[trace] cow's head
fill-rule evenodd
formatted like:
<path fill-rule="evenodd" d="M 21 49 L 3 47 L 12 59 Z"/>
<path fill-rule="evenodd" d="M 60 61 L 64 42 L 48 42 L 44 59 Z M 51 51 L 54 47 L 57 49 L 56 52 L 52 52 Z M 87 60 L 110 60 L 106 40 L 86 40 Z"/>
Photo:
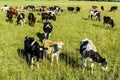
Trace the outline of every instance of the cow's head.
<path fill-rule="evenodd" d="M 102 69 L 105 71 L 108 69 L 106 59 L 104 57 L 102 60 L 101 58 L 101 63 L 100 64 Z"/>

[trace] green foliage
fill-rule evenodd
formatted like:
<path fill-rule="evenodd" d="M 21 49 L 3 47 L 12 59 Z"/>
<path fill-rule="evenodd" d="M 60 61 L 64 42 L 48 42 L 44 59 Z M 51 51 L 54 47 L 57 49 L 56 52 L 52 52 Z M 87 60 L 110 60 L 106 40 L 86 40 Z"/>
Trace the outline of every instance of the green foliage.
<path fill-rule="evenodd" d="M 38 33 L 43 33 L 43 25 L 41 22 L 37 22 L 34 27 L 31 27 L 27 24 L 20 26 L 15 25 L 16 18 L 14 18 L 14 22 L 12 24 L 5 21 L 6 19 L 6 12 L 4 12 L 0 11 L 0 80 L 120 80 L 120 56 L 120 51 L 119 47 L 120 43 L 120 39 L 119 34 L 120 36 L 119 15 L 120 11 L 119 10 L 115 12 L 108 12 L 108 11 L 112 5 L 120 6 L 119 4 L 111 2 L 110 3 L 106 2 L 72 2 L 74 1 L 66 2 L 49 2 L 29 1 L 25 1 L 21 2 L 15 1 L 0 1 L 0 7 L 4 5 L 4 4 L 8 4 L 10 6 L 16 6 L 27 5 L 32 4 L 36 6 L 44 5 L 51 6 L 58 5 L 62 7 L 65 11 L 62 15 L 58 15 L 57 18 L 57 22 L 51 21 L 53 25 L 53 31 L 50 39 L 54 41 L 62 41 L 66 44 L 62 47 L 61 53 L 67 56 L 60 56 L 59 62 L 60 66 L 58 67 L 56 64 L 56 60 L 51 68 L 50 64 L 51 60 L 50 55 L 47 55 L 47 57 L 45 61 L 39 61 L 40 67 L 38 68 L 37 69 L 35 65 L 33 70 L 30 69 L 22 55 L 20 55 L 24 49 L 24 39 L 26 35 L 32 36 L 33 37 L 38 41 L 41 46 L 42 44 L 39 40 Z M 87 70 L 83 74 L 81 64 L 82 64 L 80 52 L 76 51 L 76 48 L 79 48 L 80 41 L 86 37 L 87 37 L 92 40 L 95 45 L 96 46 L 99 53 L 104 57 L 105 57 L 108 63 L 108 71 L 106 72 L 102 71 L 100 67 L 97 63 L 95 63 L 94 68 L 94 73 L 92 76 L 89 69 L 90 65 L 88 62 L 88 65 Z M 106 8 L 104 9 L 106 10 L 101 12 L 101 21 L 95 21 L 94 17 L 93 20 L 88 19 L 88 12 L 91 8 L 92 5 L 96 5 L 100 7 L 102 5 Z M 106 15 L 111 16 L 114 20 L 116 24 L 116 26 L 112 29 L 107 25 L 103 26 L 103 16 Z M 81 8 L 81 12 L 79 13 L 71 13 L 67 12 L 67 6 L 75 6 L 73 7 L 80 6 Z M 39 12 L 32 12 L 36 15 L 37 21 L 41 21 L 41 17 L 36 14 Z M 26 16 L 26 22 L 27 20 L 27 16 L 29 12 L 24 12 Z"/>

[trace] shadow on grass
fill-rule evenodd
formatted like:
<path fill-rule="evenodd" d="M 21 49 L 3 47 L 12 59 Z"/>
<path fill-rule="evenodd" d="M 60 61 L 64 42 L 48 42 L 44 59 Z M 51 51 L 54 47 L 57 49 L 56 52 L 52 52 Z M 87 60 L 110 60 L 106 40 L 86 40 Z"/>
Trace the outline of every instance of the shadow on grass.
<path fill-rule="evenodd" d="M 68 65 L 74 68 L 77 67 L 81 67 L 82 66 L 81 63 L 79 63 L 80 58 L 71 56 L 70 54 L 69 56 L 67 52 L 64 53 L 61 53 L 60 56 L 60 60 L 64 60 L 64 61 L 67 67 L 67 65 Z M 72 53 L 71 52 L 71 54 L 72 54 Z"/>
<path fill-rule="evenodd" d="M 39 32 L 36 34 L 39 39 L 41 42 L 42 43 L 44 39 L 44 33 L 39 33 Z"/>
<path fill-rule="evenodd" d="M 22 49 L 17 49 L 18 55 L 24 59 L 25 59 L 28 64 L 28 56 L 26 55 L 24 50 Z"/>

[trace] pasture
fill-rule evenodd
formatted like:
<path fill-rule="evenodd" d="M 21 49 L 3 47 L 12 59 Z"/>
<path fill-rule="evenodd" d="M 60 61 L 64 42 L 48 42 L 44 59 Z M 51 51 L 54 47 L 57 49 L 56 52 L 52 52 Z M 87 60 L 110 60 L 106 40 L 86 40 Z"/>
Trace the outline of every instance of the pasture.
<path fill-rule="evenodd" d="M 43 33 L 43 23 L 41 23 L 41 16 L 36 14 L 39 12 L 33 12 L 35 15 L 38 22 L 36 22 L 34 27 L 32 27 L 27 24 L 23 25 L 24 26 L 16 25 L 15 24 L 16 18 L 13 18 L 13 24 L 6 22 L 6 12 L 4 12 L 0 10 L 0 80 L 120 80 L 120 48 L 119 50 L 120 42 L 120 3 L 108 2 L 82 2 L 84 1 L 76 2 L 50 2 L 28 1 L 0 1 L 0 7 L 4 6 L 6 4 L 9 6 L 18 6 L 18 7 L 22 5 L 35 5 L 36 7 L 41 5 L 52 6 L 57 5 L 61 7 L 65 10 L 62 14 L 57 16 L 57 20 L 55 21 L 51 21 L 53 26 L 53 31 L 50 39 L 53 41 L 63 41 L 65 44 L 61 50 L 61 54 L 59 60 L 59 67 L 54 63 L 52 67 L 50 66 L 51 56 L 47 54 L 47 57 L 45 61 L 40 60 L 40 67 L 38 68 L 34 67 L 34 71 L 30 69 L 22 55 L 24 48 L 24 39 L 26 35 L 33 37 L 38 41 L 41 46 L 42 44 L 40 40 L 40 37 Z M 102 71 L 99 65 L 100 64 L 95 63 L 94 68 L 94 74 L 92 75 L 90 74 L 89 63 L 88 64 L 88 68 L 83 74 L 82 71 L 81 63 L 82 65 L 81 56 L 78 50 L 77 52 L 75 48 L 79 48 L 80 42 L 84 37 L 86 37 L 92 40 L 98 51 L 103 57 L 105 57 L 108 63 L 108 69 L 106 72 Z M 88 19 L 88 13 L 91 8 L 92 5 L 96 5 L 99 7 L 103 5 L 105 9 L 105 10 L 101 12 L 101 21 L 95 21 L 95 17 L 93 20 Z M 103 16 L 106 15 L 111 16 L 114 20 L 116 24 L 114 28 L 112 29 L 111 30 L 109 26 L 103 26 Z M 67 6 L 72 6 L 74 7 L 79 6 L 82 8 L 81 9 L 80 13 L 71 13 L 67 12 Z M 114 5 L 118 6 L 118 10 L 114 12 L 108 12 L 111 6 L 115 6 Z M 26 20 L 27 22 L 27 17 L 29 12 L 24 12 L 26 16 Z"/>

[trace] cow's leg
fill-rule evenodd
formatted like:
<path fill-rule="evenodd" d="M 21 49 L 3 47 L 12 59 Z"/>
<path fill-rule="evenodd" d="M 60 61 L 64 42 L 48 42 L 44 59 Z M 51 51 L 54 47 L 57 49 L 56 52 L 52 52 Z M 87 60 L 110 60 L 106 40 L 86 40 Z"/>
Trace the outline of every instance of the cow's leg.
<path fill-rule="evenodd" d="M 59 58 L 59 53 L 57 53 L 56 57 L 57 65 L 59 66 L 58 60 Z"/>
<path fill-rule="evenodd" d="M 47 39 L 47 33 L 44 33 L 44 38 Z"/>
<path fill-rule="evenodd" d="M 37 67 L 38 69 L 39 67 L 39 57 L 37 57 L 37 63 L 36 61 Z"/>
<path fill-rule="evenodd" d="M 51 67 L 53 64 L 54 58 L 54 54 L 52 54 L 51 57 Z"/>
<path fill-rule="evenodd" d="M 93 72 L 94 62 L 92 62 L 91 65 L 91 71 L 93 75 Z"/>
<path fill-rule="evenodd" d="M 91 14 L 91 18 L 92 20 L 92 16 Z"/>
<path fill-rule="evenodd" d="M 87 59 L 83 58 L 82 58 L 83 70 L 82 72 L 83 74 L 87 65 L 86 61 L 87 63 Z"/>
<path fill-rule="evenodd" d="M 33 57 L 31 57 L 31 61 L 30 68 L 33 69 L 33 65 L 34 61 Z"/>

